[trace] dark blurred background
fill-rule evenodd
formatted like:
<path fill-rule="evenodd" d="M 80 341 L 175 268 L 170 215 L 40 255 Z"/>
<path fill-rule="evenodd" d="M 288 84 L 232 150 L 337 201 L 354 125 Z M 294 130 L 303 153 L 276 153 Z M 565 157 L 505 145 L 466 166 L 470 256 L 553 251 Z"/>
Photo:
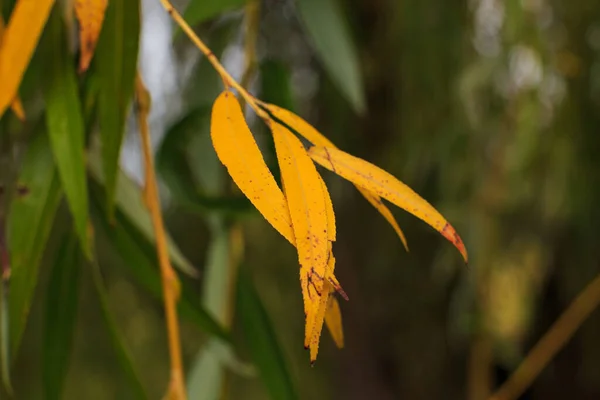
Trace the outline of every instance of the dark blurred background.
<path fill-rule="evenodd" d="M 337 215 L 336 272 L 351 301 L 341 303 L 347 345 L 340 352 L 324 331 L 318 361 L 312 369 L 302 345 L 304 324 L 295 250 L 260 217 L 242 218 L 245 235 L 245 261 L 274 326 L 301 399 L 483 399 L 500 385 L 575 297 L 600 271 L 600 72 L 600 3 L 596 0 L 561 1 L 553 0 L 344 0 L 323 2 L 337 4 L 349 43 L 355 50 L 360 76 L 352 78 L 347 59 L 328 61 L 309 22 L 311 10 L 320 7 L 318 0 L 264 0 L 260 2 L 256 49 L 257 65 L 248 82 L 257 96 L 296 111 L 343 149 L 388 170 L 439 209 L 462 236 L 471 257 L 466 268 L 457 251 L 435 231 L 403 210 L 392 209 L 409 242 L 408 254 L 392 229 L 349 183 L 324 171 Z M 157 0 L 143 0 L 144 21 L 140 65 L 153 98 L 152 128 L 157 149 L 187 111 L 210 106 L 222 87 L 217 75 L 182 34 L 173 39 L 172 24 Z M 159 398 L 169 376 L 161 302 L 154 301 L 119 272 L 121 261 L 107 249 L 102 254 L 110 300 L 152 398 Z M 544 370 L 522 399 L 600 399 L 600 314 L 596 311 Z M 78 328 L 65 399 L 121 399 L 123 382 L 109 350 L 109 341 L 97 328 L 99 310 L 82 290 Z M 244 39 L 248 33 L 244 4 L 194 25 L 199 34 L 238 79 L 244 72 Z M 203 271 L 211 238 L 210 217 L 181 208 L 164 187 L 165 216 L 173 236 L 192 263 Z M 207 178 L 206 191 L 216 175 L 227 182 L 210 146 L 207 119 L 197 124 L 188 147 L 191 165 Z M 19 358 L 15 382 L 35 382 L 40 343 L 39 318 L 42 306 L 37 300 Z M 268 399 L 260 380 L 229 372 L 226 399 Z M 139 144 L 133 123 L 122 155 L 124 167 L 135 180 L 141 175 Z M 204 335 L 185 323 L 182 334 L 187 364 L 191 369 L 207 341 Z M 268 131 L 250 116 L 257 141 L 266 143 Z M 320 35 L 336 38 L 324 20 Z M 266 160 L 273 165 L 272 148 L 265 144 Z M 234 317 L 236 337 L 244 338 Z M 200 293 L 206 273 L 195 284 Z M 175 6 L 184 11 L 187 1 L 178 1 Z M 30 399 L 39 396 L 32 384 Z"/>

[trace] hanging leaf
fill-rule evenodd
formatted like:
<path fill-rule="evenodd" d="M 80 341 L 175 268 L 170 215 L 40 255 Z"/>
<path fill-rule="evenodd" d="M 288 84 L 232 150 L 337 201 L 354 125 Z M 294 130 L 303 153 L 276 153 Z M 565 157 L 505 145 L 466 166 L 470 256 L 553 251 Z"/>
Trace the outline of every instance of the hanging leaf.
<path fill-rule="evenodd" d="M 7 224 L 7 238 L 10 255 L 11 275 L 11 285 L 9 298 L 11 353 L 16 354 L 28 317 L 32 298 L 37 281 L 39 263 L 46 245 L 61 196 L 60 184 L 47 136 L 42 132 L 37 132 L 30 144 L 24 159 L 17 185 L 16 195 L 12 198 Z"/>
<path fill-rule="evenodd" d="M 80 53 L 79 72 L 86 72 L 93 57 L 97 42 L 101 31 L 108 0 L 75 0 L 74 9 L 75 7 L 75 14 L 79 22 Z"/>
<path fill-rule="evenodd" d="M 76 321 L 79 289 L 79 280 L 81 264 L 80 253 L 77 242 L 77 237 L 69 232 L 65 237 L 52 267 L 52 271 L 47 291 L 45 304 L 46 308 L 43 353 L 43 379 L 46 397 L 50 399 L 59 399 L 63 397 L 63 389 L 69 366 L 69 358 L 71 351 Z"/>
<path fill-rule="evenodd" d="M 295 245 L 295 240 L 287 202 L 282 192 L 265 163 L 261 153 L 246 122 L 239 103 L 234 94 L 227 90 L 220 94 L 214 103 L 211 120 L 211 136 L 214 148 L 220 160 L 227 168 L 229 174 L 239 188 L 271 225 L 293 245 Z"/>
<path fill-rule="evenodd" d="M 325 316 L 326 325 L 335 343 L 338 348 L 344 348 L 344 336 L 342 324 L 342 318 L 339 303 L 336 297 L 330 294 L 328 304 Z"/>
<path fill-rule="evenodd" d="M 364 113 L 365 103 L 362 77 L 359 66 L 358 57 L 352 41 L 348 25 L 337 0 L 297 0 L 297 6 L 300 16 L 313 43 L 318 57 L 323 64 L 330 77 L 357 113 Z"/>
<path fill-rule="evenodd" d="M 14 8 L 3 36 L 0 48 L 0 81 L 2 85 L 0 92 L 0 117 L 4 114 L 5 110 L 18 97 L 18 91 L 21 81 L 39 40 L 42 31 L 49 16 L 54 0 L 19 0 Z"/>
<path fill-rule="evenodd" d="M 268 390 L 272 399 L 277 400 L 285 400 L 298 398 L 289 370 L 270 320 L 257 292 L 250 278 L 242 268 L 238 279 L 236 308 L 241 321 L 245 340 L 247 344 L 252 358 L 259 371 L 261 378 Z"/>
<path fill-rule="evenodd" d="M 75 73 L 68 52 L 65 33 L 58 8 L 50 18 L 47 37 L 50 43 L 48 54 L 49 61 L 48 70 L 48 83 L 45 90 L 46 114 L 47 127 L 56 163 L 69 207 L 74 219 L 76 230 L 80 240 L 81 246 L 86 256 L 91 257 L 91 246 L 87 228 L 89 219 L 85 160 L 84 126 Z"/>
<path fill-rule="evenodd" d="M 119 157 L 125 126 L 125 122 L 129 104 L 133 94 L 134 80 L 136 72 L 140 31 L 140 1 L 132 0 L 111 0 L 106 10 L 104 23 L 97 46 L 95 61 L 100 82 L 98 104 L 102 146 L 102 158 L 109 215 L 113 214 L 113 205 L 118 176 Z"/>
<path fill-rule="evenodd" d="M 272 104 L 262 103 L 260 104 L 269 111 L 274 117 L 282 122 L 316 146 L 321 146 L 326 147 L 337 148 L 333 143 L 311 125 L 299 116 L 288 110 Z M 376 194 L 365 189 L 357 185 L 354 185 L 359 191 L 383 216 L 392 227 L 400 238 L 406 250 L 408 251 L 407 241 L 403 232 L 397 223 L 392 213 Z"/>
<path fill-rule="evenodd" d="M 461 239 L 455 230 L 437 210 L 406 185 L 384 170 L 366 161 L 348 154 L 335 148 L 316 146 L 312 146 L 308 152 L 312 159 L 319 164 L 361 187 L 373 192 L 421 219 L 439 232 L 458 249 L 466 262 L 468 261 L 467 251 Z"/>
<path fill-rule="evenodd" d="M 25 120 L 25 113 L 20 99 L 17 93 L 17 95 L 11 103 L 10 105 L 11 109 L 20 120 L 23 121 Z M 0 49 L 1 47 L 2 41 L 2 37 L 4 33 L 5 27 L 4 20 L 1 14 L 0 15 Z"/>

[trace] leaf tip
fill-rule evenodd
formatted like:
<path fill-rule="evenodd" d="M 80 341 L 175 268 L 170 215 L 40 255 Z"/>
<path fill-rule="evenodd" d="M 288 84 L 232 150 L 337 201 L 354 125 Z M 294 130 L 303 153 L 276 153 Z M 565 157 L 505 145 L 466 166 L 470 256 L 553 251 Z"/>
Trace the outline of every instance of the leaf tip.
<path fill-rule="evenodd" d="M 450 224 L 446 222 L 446 223 L 440 233 L 448 240 L 458 249 L 462 256 L 466 264 L 468 265 L 468 254 L 464 243 L 456 231 Z"/>

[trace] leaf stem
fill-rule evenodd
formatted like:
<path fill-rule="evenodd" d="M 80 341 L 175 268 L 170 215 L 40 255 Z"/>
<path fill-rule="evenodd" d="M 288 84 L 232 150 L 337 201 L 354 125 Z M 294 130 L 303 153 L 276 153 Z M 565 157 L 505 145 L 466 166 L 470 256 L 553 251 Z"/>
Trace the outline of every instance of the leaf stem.
<path fill-rule="evenodd" d="M 171 365 L 171 378 L 166 399 L 184 400 L 187 398 L 185 388 L 177 311 L 177 303 L 179 295 L 178 286 L 179 282 L 170 262 L 167 245 L 164 224 L 163 224 L 151 149 L 149 129 L 147 121 L 150 107 L 150 97 L 145 87 L 138 70 L 135 83 L 135 97 L 139 127 L 144 157 L 146 180 L 144 191 L 144 197 L 151 216 L 156 238 L 157 253 L 159 261 L 162 281 L 163 294 L 168 336 L 169 350 Z"/>
<path fill-rule="evenodd" d="M 263 109 L 259 107 L 258 103 L 255 97 L 250 94 L 245 88 L 236 81 L 233 78 L 222 65 L 214 54 L 194 32 L 181 15 L 174 7 L 169 0 L 160 0 L 160 1 L 164 8 L 190 39 L 206 57 L 223 80 L 226 87 L 230 86 L 237 90 L 238 92 L 259 117 L 266 121 L 270 121 L 271 119 L 269 115 Z"/>
<path fill-rule="evenodd" d="M 518 398 L 527 388 L 557 353 L 570 339 L 576 331 L 600 303 L 600 275 L 598 275 L 575 299 L 566 310 L 532 349 L 517 369 L 489 400 L 510 400 Z"/>

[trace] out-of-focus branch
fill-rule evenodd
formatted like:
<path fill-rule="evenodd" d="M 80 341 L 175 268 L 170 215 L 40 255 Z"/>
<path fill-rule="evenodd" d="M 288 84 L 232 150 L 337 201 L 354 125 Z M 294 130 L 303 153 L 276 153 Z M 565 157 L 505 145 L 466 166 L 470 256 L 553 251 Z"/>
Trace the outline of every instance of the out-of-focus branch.
<path fill-rule="evenodd" d="M 150 107 L 150 98 L 138 71 L 135 84 L 135 99 L 137 111 L 139 129 L 144 157 L 145 169 L 145 177 L 144 200 L 150 212 L 155 233 L 157 253 L 161 273 L 164 305 L 166 318 L 171 370 L 171 375 L 168 389 L 165 399 L 172 400 L 185 400 L 187 396 L 185 388 L 179 330 L 179 325 L 176 308 L 179 295 L 179 282 L 170 262 L 164 226 L 162 218 L 156 178 L 154 168 L 149 129 L 147 121 Z"/>
<path fill-rule="evenodd" d="M 518 368 L 489 400 L 512 400 L 518 398 L 531 384 L 550 361 L 570 339 L 576 331 L 600 303 L 600 275 L 598 275 L 575 299 L 566 310 L 532 349 Z"/>

